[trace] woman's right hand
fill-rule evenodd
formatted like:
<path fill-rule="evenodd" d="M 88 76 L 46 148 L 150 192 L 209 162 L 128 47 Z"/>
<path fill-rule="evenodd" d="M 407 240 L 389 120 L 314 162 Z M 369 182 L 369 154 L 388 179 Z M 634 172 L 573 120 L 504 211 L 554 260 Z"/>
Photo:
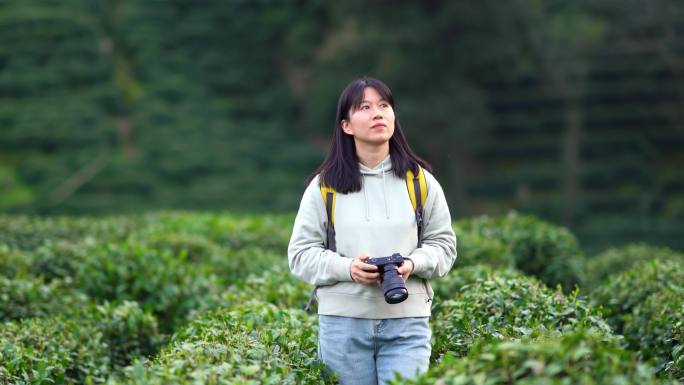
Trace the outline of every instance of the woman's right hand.
<path fill-rule="evenodd" d="M 350 275 L 353 281 L 364 284 L 369 285 L 380 282 L 379 279 L 380 279 L 379 274 L 377 271 L 377 266 L 365 263 L 371 256 L 365 255 L 360 255 L 353 260 L 350 266 Z"/>

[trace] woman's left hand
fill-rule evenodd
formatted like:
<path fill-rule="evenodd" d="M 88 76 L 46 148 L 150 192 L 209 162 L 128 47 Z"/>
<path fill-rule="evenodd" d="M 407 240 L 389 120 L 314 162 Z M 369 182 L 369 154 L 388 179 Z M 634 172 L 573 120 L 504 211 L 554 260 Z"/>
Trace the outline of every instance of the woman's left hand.
<path fill-rule="evenodd" d="M 404 281 L 407 281 L 410 275 L 414 268 L 413 260 L 409 259 L 404 259 L 404 261 L 401 266 L 397 269 L 398 273 L 403 277 Z"/>

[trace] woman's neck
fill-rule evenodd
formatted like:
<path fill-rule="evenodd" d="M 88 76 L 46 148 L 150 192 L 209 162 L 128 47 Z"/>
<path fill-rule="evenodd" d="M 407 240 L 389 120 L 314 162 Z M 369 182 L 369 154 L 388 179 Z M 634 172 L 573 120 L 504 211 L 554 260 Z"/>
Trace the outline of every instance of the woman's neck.
<path fill-rule="evenodd" d="M 387 142 L 380 146 L 367 146 L 356 144 L 356 152 L 360 163 L 367 167 L 372 169 L 378 166 L 389 154 L 389 142 Z"/>

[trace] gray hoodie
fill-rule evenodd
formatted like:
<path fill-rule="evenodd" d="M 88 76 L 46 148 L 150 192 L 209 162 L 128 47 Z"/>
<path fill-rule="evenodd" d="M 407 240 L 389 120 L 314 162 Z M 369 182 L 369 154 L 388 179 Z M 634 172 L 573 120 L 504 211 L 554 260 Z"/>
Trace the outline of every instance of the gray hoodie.
<path fill-rule="evenodd" d="M 417 248 L 417 227 L 405 180 L 397 177 L 391 171 L 391 161 L 389 156 L 376 167 L 371 169 L 363 165 L 359 165 L 363 180 L 362 191 L 346 194 L 337 193 L 335 209 L 335 224 L 337 252 L 325 249 L 327 215 L 319 188 L 319 176 L 315 177 L 305 191 L 295 221 L 288 249 L 289 266 L 294 275 L 317 287 L 318 314 L 375 319 L 429 316 L 433 292 L 426 280 L 446 275 L 451 268 L 456 257 L 456 240 L 451 224 L 451 219 L 442 188 L 431 173 L 424 170 L 428 193 L 424 208 L 424 233 L 422 246 Z M 350 275 L 350 264 L 355 257 L 365 254 L 375 257 L 388 256 L 394 253 L 399 253 L 413 260 L 415 267 L 406 284 L 409 294 L 408 299 L 398 304 L 386 304 L 381 287 L 353 282 Z"/>

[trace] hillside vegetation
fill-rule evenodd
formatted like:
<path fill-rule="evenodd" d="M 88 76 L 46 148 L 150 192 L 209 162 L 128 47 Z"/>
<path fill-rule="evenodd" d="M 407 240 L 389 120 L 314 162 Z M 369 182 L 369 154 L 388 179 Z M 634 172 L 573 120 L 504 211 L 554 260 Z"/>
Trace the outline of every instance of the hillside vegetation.
<path fill-rule="evenodd" d="M 336 379 L 326 374 L 317 354 L 317 316 L 302 310 L 312 288 L 289 274 L 286 251 L 293 219 L 292 215 L 236 215 L 227 213 L 160 212 L 136 215 L 97 218 L 0 215 L 0 383 L 6 384 L 333 384 Z M 431 370 L 413 381 L 397 379 L 396 384 L 684 384 L 684 256 L 668 249 L 640 244 L 586 256 L 571 231 L 536 218 L 512 213 L 505 216 L 469 218 L 453 223 L 459 240 L 457 264 L 446 277 L 433 281 L 436 295 L 431 323 L 434 337 Z"/>

